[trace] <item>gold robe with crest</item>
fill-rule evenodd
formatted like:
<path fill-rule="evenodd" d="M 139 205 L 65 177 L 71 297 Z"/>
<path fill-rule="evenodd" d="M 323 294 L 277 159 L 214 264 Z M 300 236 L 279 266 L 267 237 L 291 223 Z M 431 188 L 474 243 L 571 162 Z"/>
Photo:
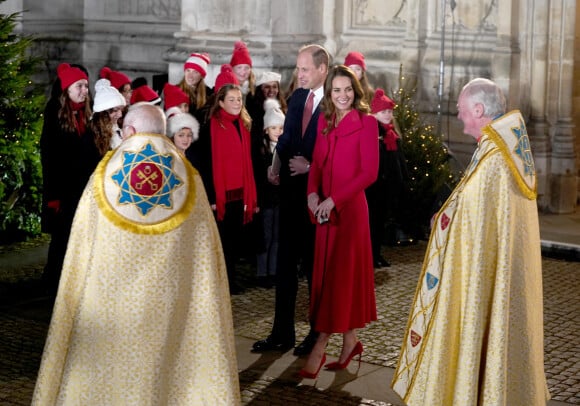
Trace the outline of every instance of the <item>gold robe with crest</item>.
<path fill-rule="evenodd" d="M 549 398 L 544 371 L 543 342 L 543 307 L 541 252 L 536 197 L 536 173 L 523 117 L 518 111 L 513 111 L 492 122 L 484 128 L 476 150 L 463 178 L 436 216 L 431 234 L 392 385 L 394 389 L 408 405 L 443 406 L 455 405 L 460 406 L 492 405 L 521 406 L 545 405 Z"/>
<path fill-rule="evenodd" d="M 58 292 L 33 398 L 33 405 L 115 406 L 122 405 L 148 406 L 169 405 L 238 405 L 240 397 L 229 289 L 219 235 L 199 174 L 177 150 L 167 137 L 153 134 L 135 134 L 105 156 L 86 186 L 74 219 Z"/>

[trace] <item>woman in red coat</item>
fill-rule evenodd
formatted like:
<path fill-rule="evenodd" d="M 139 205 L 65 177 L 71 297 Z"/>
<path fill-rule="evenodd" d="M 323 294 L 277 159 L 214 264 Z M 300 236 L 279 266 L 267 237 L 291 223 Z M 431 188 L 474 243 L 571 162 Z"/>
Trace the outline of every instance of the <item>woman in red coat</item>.
<path fill-rule="evenodd" d="M 376 180 L 378 169 L 378 129 L 376 119 L 368 114 L 370 110 L 360 84 L 353 71 L 343 64 L 332 68 L 326 81 L 323 105 L 324 116 L 319 119 L 317 137 L 308 182 L 307 196 L 312 218 L 318 223 L 316 233 L 314 266 L 310 306 L 311 319 L 315 322 L 315 328 L 320 334 L 304 368 L 299 372 L 302 377 L 315 378 L 326 359 L 325 348 L 332 333 L 343 333 L 343 346 L 339 360 L 326 365 L 327 370 L 345 369 L 353 357 L 362 354 L 362 344 L 358 341 L 355 330 L 376 319 L 373 261 L 365 189 Z"/>

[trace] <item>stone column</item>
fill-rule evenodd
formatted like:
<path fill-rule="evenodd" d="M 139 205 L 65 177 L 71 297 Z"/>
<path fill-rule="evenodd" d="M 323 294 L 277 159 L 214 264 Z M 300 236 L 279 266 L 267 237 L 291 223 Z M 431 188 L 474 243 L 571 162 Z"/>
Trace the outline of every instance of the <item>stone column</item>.
<path fill-rule="evenodd" d="M 425 0 L 408 0 L 407 11 L 405 16 L 407 21 L 405 35 L 401 51 L 400 62 L 402 66 L 403 72 L 411 81 L 416 82 L 421 70 L 422 58 L 426 48 L 426 41 L 428 21 L 428 15 L 431 14 L 422 12 L 422 10 L 429 9 L 436 15 L 437 8 L 433 1 L 429 2 Z M 436 30 L 439 28 L 431 26 L 432 31 Z"/>
<path fill-rule="evenodd" d="M 438 103 L 438 93 L 440 78 L 440 65 L 443 30 L 441 26 L 442 16 L 445 16 L 444 59 L 444 73 L 441 128 L 451 151 L 464 168 L 469 163 L 476 144 L 473 138 L 463 134 L 463 127 L 455 115 L 457 98 L 463 86 L 470 80 L 476 77 L 486 77 L 496 79 L 495 74 L 503 80 L 508 77 L 511 66 L 511 48 L 497 38 L 502 29 L 498 28 L 499 13 L 497 3 L 480 0 L 465 1 L 458 0 L 453 11 L 449 1 L 442 2 L 438 0 L 430 2 L 429 7 L 435 9 L 420 9 L 419 13 L 429 15 L 428 34 L 425 42 L 427 46 L 422 61 L 420 80 L 422 81 L 421 110 L 433 112 L 433 123 L 437 119 L 436 110 Z"/>
<path fill-rule="evenodd" d="M 533 11 L 528 17 L 525 25 L 527 34 L 522 38 L 530 44 L 530 49 L 526 54 L 529 65 L 530 77 L 529 95 L 530 111 L 530 118 L 527 127 L 537 172 L 538 207 L 543 211 L 548 210 L 550 199 L 551 148 L 549 138 L 546 105 L 547 82 L 548 32 L 549 17 L 547 0 L 531 0 L 532 6 L 528 8 Z"/>
<path fill-rule="evenodd" d="M 548 78 L 549 88 L 547 96 L 549 115 L 555 118 L 555 125 L 553 129 L 553 135 L 550 184 L 551 190 L 550 211 L 556 213 L 571 213 L 575 210 L 577 198 L 577 185 L 572 116 L 572 96 L 573 82 L 575 10 L 576 5 L 574 0 L 550 1 L 549 49 L 548 62 Z"/>
<path fill-rule="evenodd" d="M 491 70 L 493 80 L 504 90 L 508 106 L 515 108 L 519 108 L 519 77 L 520 71 L 519 67 L 520 49 L 518 38 L 514 33 L 519 33 L 518 0 L 514 1 L 500 1 L 497 6 L 497 28 L 495 45 L 492 51 Z"/>

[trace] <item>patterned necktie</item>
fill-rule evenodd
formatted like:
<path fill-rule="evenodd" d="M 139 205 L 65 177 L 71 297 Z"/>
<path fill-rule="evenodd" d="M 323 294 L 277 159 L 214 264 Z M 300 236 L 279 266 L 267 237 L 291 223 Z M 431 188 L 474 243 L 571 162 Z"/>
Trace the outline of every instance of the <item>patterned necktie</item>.
<path fill-rule="evenodd" d="M 304 109 L 302 121 L 302 135 L 304 135 L 309 122 L 312 116 L 314 99 L 314 94 L 311 90 L 310 92 L 306 102 Z"/>

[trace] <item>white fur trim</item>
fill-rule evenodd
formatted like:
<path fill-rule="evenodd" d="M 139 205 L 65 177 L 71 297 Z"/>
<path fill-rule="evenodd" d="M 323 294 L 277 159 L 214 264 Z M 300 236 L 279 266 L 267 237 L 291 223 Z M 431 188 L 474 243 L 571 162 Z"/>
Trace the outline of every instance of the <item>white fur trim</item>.
<path fill-rule="evenodd" d="M 190 128 L 193 134 L 193 143 L 199 138 L 199 123 L 193 116 L 188 113 L 184 113 L 180 112 L 170 116 L 167 122 L 167 137 L 173 138 L 174 134 L 180 130 L 184 128 Z"/>

